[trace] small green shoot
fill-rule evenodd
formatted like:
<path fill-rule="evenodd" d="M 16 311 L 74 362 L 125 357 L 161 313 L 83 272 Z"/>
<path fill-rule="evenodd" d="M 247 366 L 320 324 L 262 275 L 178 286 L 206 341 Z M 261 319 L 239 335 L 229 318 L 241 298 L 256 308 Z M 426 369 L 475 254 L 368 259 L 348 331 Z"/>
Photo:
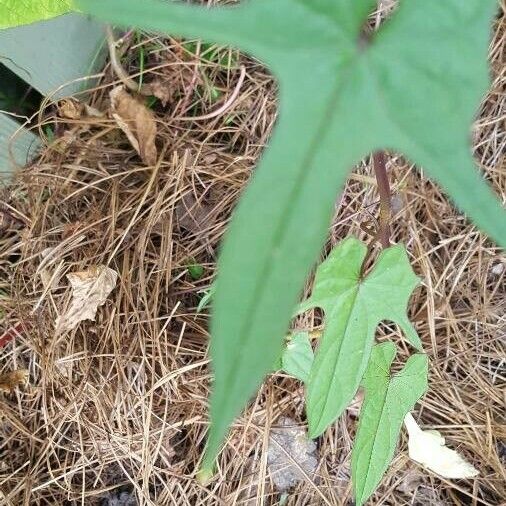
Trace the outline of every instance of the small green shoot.
<path fill-rule="evenodd" d="M 212 43 L 201 42 L 200 44 L 196 41 L 188 41 L 182 43 L 183 48 L 192 56 L 199 56 L 199 60 L 203 63 L 218 65 L 226 69 L 238 68 L 239 60 L 238 51 L 234 50 Z M 200 46 L 200 52 L 199 49 L 199 44 Z"/>
<path fill-rule="evenodd" d="M 223 94 L 212 82 L 207 76 L 204 70 L 203 72 L 202 70 L 201 74 L 204 81 L 204 93 L 208 93 L 211 101 L 213 103 L 219 100 L 223 95 Z"/>
<path fill-rule="evenodd" d="M 55 139 L 55 135 L 53 127 L 50 125 L 44 125 L 43 130 L 47 140 L 48 144 L 51 144 Z"/>
<path fill-rule="evenodd" d="M 206 307 L 210 305 L 216 289 L 214 283 L 210 285 L 209 289 L 203 291 L 203 295 L 199 302 L 199 303 L 196 310 L 197 313 L 201 313 Z"/>
<path fill-rule="evenodd" d="M 158 101 L 158 98 L 154 96 L 147 96 L 145 99 L 145 104 L 148 109 L 152 109 Z"/>
<path fill-rule="evenodd" d="M 197 280 L 201 279 L 204 275 L 205 273 L 205 269 L 203 265 L 196 263 L 191 262 L 188 266 L 187 269 L 190 276 L 193 280 Z"/>

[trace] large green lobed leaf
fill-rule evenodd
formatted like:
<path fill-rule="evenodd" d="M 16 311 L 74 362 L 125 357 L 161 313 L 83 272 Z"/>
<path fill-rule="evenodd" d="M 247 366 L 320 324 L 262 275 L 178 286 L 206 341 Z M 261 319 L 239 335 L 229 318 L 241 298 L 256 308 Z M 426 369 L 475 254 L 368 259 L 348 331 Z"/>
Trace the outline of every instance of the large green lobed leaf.
<path fill-rule="evenodd" d="M 0 0 L 0 29 L 14 27 L 31 23 L 51 18 L 76 10 L 74 4 L 74 0 Z"/>
<path fill-rule="evenodd" d="M 299 312 L 316 307 L 323 308 L 325 315 L 325 329 L 311 370 L 307 388 L 307 414 L 309 425 L 309 436 L 315 437 L 321 434 L 344 410 L 355 395 L 368 364 L 377 325 L 381 320 L 390 320 L 398 323 L 413 346 L 421 351 L 421 341 L 406 315 L 407 303 L 412 292 L 419 282 L 411 267 L 404 247 L 400 245 L 386 249 L 380 255 L 373 271 L 362 280 L 360 272 L 367 248 L 363 243 L 352 237 L 341 242 L 318 268 L 311 297 L 299 307 Z"/>
<path fill-rule="evenodd" d="M 365 390 L 365 397 L 360 413 L 359 425 L 352 453 L 352 478 L 357 506 L 362 505 L 374 491 L 387 469 L 393 457 L 404 417 L 427 390 L 428 360 L 426 355 L 418 354 L 410 357 L 401 371 L 390 378 L 390 368 L 396 353 L 395 345 L 389 342 L 374 346 L 362 384 Z"/>
<path fill-rule="evenodd" d="M 276 131 L 250 185 L 239 204 L 222 249 L 211 329 L 215 381 L 211 404 L 212 421 L 204 467 L 209 471 L 230 425 L 280 355 L 289 320 L 304 281 L 325 240 L 336 196 L 352 166 L 368 153 L 382 147 L 399 150 L 420 165 L 448 191 L 458 206 L 499 243 L 506 246 L 506 214 L 474 165 L 469 145 L 470 123 L 488 84 L 486 59 L 491 21 L 497 0 L 402 0 L 393 16 L 366 47 L 360 41 L 360 30 L 376 0 L 250 0 L 233 7 L 209 9 L 172 1 L 140 0 L 77 0 L 82 9 L 114 23 L 183 36 L 197 37 L 240 47 L 268 64 L 280 83 L 280 113 Z"/>

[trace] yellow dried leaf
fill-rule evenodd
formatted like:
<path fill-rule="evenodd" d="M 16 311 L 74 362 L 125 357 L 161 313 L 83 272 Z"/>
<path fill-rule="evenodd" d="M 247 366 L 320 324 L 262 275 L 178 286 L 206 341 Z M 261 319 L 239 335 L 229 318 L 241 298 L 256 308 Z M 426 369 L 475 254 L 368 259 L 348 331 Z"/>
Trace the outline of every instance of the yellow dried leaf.
<path fill-rule="evenodd" d="M 476 469 L 454 450 L 445 446 L 445 440 L 438 431 L 425 431 L 420 428 L 410 413 L 405 418 L 404 422 L 409 435 L 408 444 L 409 457 L 415 461 L 425 466 L 442 477 L 450 479 L 462 479 L 475 477 L 480 473 Z"/>
<path fill-rule="evenodd" d="M 23 385 L 27 382 L 29 375 L 28 370 L 24 369 L 18 369 L 4 374 L 0 374 L 0 392 L 11 393 L 19 386 Z"/>
<path fill-rule="evenodd" d="M 58 105 L 58 112 L 61 117 L 74 120 L 78 120 L 82 118 L 100 118 L 104 117 L 104 113 L 91 106 L 87 104 L 84 104 L 73 98 L 67 98 L 61 100 Z"/>
<path fill-rule="evenodd" d="M 95 320 L 97 309 L 105 303 L 108 296 L 114 288 L 117 282 L 118 274 L 113 270 L 105 266 L 101 265 L 91 267 L 87 270 L 66 275 L 73 289 L 73 297 L 69 308 L 56 320 L 56 332 L 60 333 L 75 328 L 82 320 Z"/>
<path fill-rule="evenodd" d="M 157 162 L 157 152 L 155 141 L 157 130 L 154 114 L 146 106 L 127 92 L 122 85 L 115 88 L 110 92 L 110 96 L 112 109 L 112 116 L 121 130 L 124 132 L 131 144 L 146 164 L 153 165 Z"/>

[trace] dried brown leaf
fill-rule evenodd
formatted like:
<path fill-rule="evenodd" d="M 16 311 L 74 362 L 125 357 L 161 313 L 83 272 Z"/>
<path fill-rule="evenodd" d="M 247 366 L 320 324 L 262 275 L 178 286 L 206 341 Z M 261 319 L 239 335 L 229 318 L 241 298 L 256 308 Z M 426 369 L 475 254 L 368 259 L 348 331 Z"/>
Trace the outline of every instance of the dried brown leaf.
<path fill-rule="evenodd" d="M 67 98 L 60 101 L 58 105 L 58 111 L 60 116 L 64 118 L 76 120 L 76 119 L 80 119 L 83 113 L 83 104 L 73 98 Z"/>
<path fill-rule="evenodd" d="M 406 472 L 396 487 L 396 489 L 407 495 L 412 496 L 415 491 L 422 485 L 424 476 L 418 469 L 414 469 Z"/>
<path fill-rule="evenodd" d="M 73 98 L 67 98 L 61 100 L 58 104 L 58 112 L 61 117 L 68 119 L 76 120 L 80 119 L 84 117 L 93 118 L 99 118 L 104 116 L 104 113 L 89 105 L 81 102 Z"/>
<path fill-rule="evenodd" d="M 158 98 L 164 107 L 173 100 L 173 89 L 168 81 L 154 80 L 148 86 L 149 91 L 154 97 Z"/>
<path fill-rule="evenodd" d="M 101 118 L 105 116 L 104 112 L 101 111 L 94 107 L 87 104 L 84 104 L 84 111 L 86 116 L 90 118 Z"/>
<path fill-rule="evenodd" d="M 155 143 L 157 132 L 157 128 L 154 115 L 144 104 L 132 96 L 125 90 L 122 85 L 113 89 L 110 93 L 112 111 L 112 115 L 120 129 L 124 132 L 131 144 L 143 160 L 148 165 L 154 165 L 157 160 L 157 149 Z"/>
<path fill-rule="evenodd" d="M 114 288 L 117 282 L 118 274 L 113 270 L 105 266 L 102 265 L 98 266 L 92 266 L 88 270 L 69 274 L 67 276 L 71 284 L 73 291 L 73 297 L 70 307 L 56 320 L 56 332 L 60 333 L 75 328 L 82 320 L 95 320 L 96 313 L 98 308 L 105 303 L 108 296 Z"/>
<path fill-rule="evenodd" d="M 212 205 L 199 201 L 193 194 L 189 193 L 183 196 L 176 205 L 175 212 L 179 226 L 197 235 L 207 228 L 212 226 L 216 220 L 216 217 L 212 215 L 213 207 Z"/>
<path fill-rule="evenodd" d="M 0 374 L 0 392 L 11 393 L 18 387 L 25 384 L 28 380 L 29 374 L 28 370 L 24 369 L 19 369 L 13 371 L 2 374 Z"/>
<path fill-rule="evenodd" d="M 281 418 L 279 427 L 271 430 L 267 455 L 268 468 L 272 479 L 278 491 L 284 492 L 308 478 L 313 480 L 318 464 L 316 443 L 308 438 L 306 432 L 303 428 L 297 427 L 295 421 L 289 418 Z"/>

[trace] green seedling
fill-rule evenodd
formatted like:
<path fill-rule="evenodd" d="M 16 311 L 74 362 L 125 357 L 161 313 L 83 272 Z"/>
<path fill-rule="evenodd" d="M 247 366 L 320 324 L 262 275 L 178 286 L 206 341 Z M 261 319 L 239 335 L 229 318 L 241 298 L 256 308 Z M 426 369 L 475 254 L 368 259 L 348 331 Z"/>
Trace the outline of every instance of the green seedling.
<path fill-rule="evenodd" d="M 216 289 L 215 284 L 211 284 L 213 285 L 210 285 L 209 289 L 203 291 L 203 295 L 197 307 L 197 313 L 201 313 L 206 307 L 210 305 Z"/>
<path fill-rule="evenodd" d="M 190 276 L 193 280 L 198 280 L 202 278 L 205 272 L 205 267 L 200 264 L 194 262 L 190 262 L 192 263 L 189 263 L 187 268 Z"/>

